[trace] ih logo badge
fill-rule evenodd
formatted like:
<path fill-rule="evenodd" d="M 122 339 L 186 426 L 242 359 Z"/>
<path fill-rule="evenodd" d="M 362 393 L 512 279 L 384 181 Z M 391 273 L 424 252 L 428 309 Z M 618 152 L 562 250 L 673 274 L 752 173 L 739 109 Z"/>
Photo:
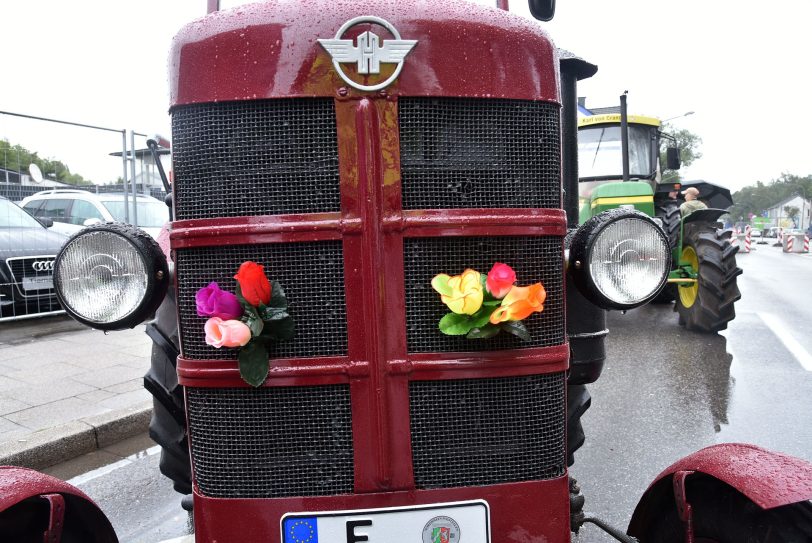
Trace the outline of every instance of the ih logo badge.
<path fill-rule="evenodd" d="M 417 44 L 417 40 L 403 40 L 398 32 L 391 23 L 381 18 L 373 16 L 360 16 L 347 21 L 338 31 L 334 39 L 317 39 L 323 48 L 328 52 L 333 60 L 333 65 L 340 76 L 348 85 L 363 91 L 374 91 L 387 87 L 398 77 L 403 67 L 405 57 L 413 48 Z M 397 64 L 394 73 L 383 82 L 373 85 L 364 85 L 356 82 L 349 78 L 341 66 L 342 63 L 357 63 L 358 74 L 380 74 L 380 63 L 388 63 Z M 365 31 L 357 37 L 357 47 L 351 39 L 342 39 L 343 35 L 352 27 L 364 23 L 373 23 L 383 27 L 390 32 L 395 39 L 382 40 L 379 36 L 370 31 Z"/>

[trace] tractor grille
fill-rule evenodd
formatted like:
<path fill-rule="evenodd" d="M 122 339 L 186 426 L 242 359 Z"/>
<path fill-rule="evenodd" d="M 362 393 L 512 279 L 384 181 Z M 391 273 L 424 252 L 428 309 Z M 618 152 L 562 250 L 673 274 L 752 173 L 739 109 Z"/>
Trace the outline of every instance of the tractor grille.
<path fill-rule="evenodd" d="M 175 207 L 177 220 L 223 217 L 328 212 L 339 212 L 339 176 L 335 113 L 332 99 L 287 99 L 198 104 L 178 107 L 173 112 L 173 162 L 175 181 Z"/>
<path fill-rule="evenodd" d="M 177 250 L 176 256 L 176 271 L 179 288 L 178 308 L 180 317 L 181 347 L 184 357 L 202 359 L 237 359 L 237 349 L 216 349 L 205 344 L 204 324 L 207 318 L 196 316 L 195 294 L 198 290 L 212 282 L 217 282 L 221 289 L 233 292 L 237 285 L 233 277 L 242 263 L 251 260 L 263 265 L 269 279 L 279 281 L 285 292 L 289 305 L 288 311 L 297 323 L 293 340 L 273 343 L 269 348 L 270 357 L 309 357 L 347 354 L 347 331 L 343 271 L 344 267 L 341 241 L 326 241 L 313 243 L 226 246 Z"/>
<path fill-rule="evenodd" d="M 405 239 L 404 246 L 407 340 L 409 352 L 456 352 L 512 349 L 558 345 L 564 343 L 564 317 L 562 237 L 465 237 L 421 238 Z M 531 335 L 531 341 L 526 342 L 504 331 L 491 339 L 473 341 L 461 336 L 450 336 L 440 333 L 437 328 L 438 322 L 449 311 L 431 286 L 431 280 L 438 273 L 457 275 L 469 267 L 486 274 L 496 261 L 508 264 L 517 272 L 517 284 L 524 286 L 540 281 L 548 294 L 543 312 L 534 314 L 523 321 Z"/>
<path fill-rule="evenodd" d="M 561 204 L 559 106 L 551 103 L 501 99 L 417 98 L 401 98 L 398 106 L 399 114 L 403 197 L 403 209 L 502 208 L 559 208 Z"/>
<path fill-rule="evenodd" d="M 256 389 L 241 388 L 237 389 L 187 388 L 187 403 L 195 478 L 202 495 L 221 498 L 270 498 L 292 496 L 331 495 L 353 493 L 354 472 L 349 385 L 305 387 L 271 387 Z"/>
<path fill-rule="evenodd" d="M 486 485 L 560 477 L 565 473 L 565 377 L 563 373 L 522 377 L 441 381 L 416 381 L 410 383 L 410 409 L 413 464 L 416 486 L 421 489 Z"/>

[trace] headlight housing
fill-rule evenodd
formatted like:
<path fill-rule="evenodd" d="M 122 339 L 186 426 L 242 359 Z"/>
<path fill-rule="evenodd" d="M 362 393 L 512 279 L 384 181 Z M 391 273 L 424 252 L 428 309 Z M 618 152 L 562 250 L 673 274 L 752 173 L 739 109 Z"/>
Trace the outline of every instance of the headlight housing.
<path fill-rule="evenodd" d="M 57 255 L 54 267 L 54 280 L 57 296 L 64 309 L 74 319 L 91 327 L 103 330 L 117 330 L 134 327 L 152 315 L 163 299 L 169 283 L 169 272 L 166 258 L 158 245 L 152 237 L 135 227 L 118 223 L 105 223 L 86 228 L 69 239 Z"/>
<path fill-rule="evenodd" d="M 631 309 L 645 304 L 655 297 L 665 285 L 671 268 L 671 249 L 665 233 L 650 217 L 637 211 L 622 209 L 613 209 L 592 217 L 577 230 L 572 239 L 569 254 L 569 271 L 577 286 L 586 297 L 600 307 L 607 309 Z"/>

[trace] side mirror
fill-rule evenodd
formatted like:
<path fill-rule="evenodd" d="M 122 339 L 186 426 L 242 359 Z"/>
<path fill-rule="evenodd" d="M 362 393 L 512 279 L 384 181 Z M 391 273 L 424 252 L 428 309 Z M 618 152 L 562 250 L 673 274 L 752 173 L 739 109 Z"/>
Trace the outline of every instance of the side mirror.
<path fill-rule="evenodd" d="M 549 21 L 553 19 L 555 11 L 555 0 L 528 0 L 529 8 L 532 15 L 538 20 L 545 21 Z"/>
<path fill-rule="evenodd" d="M 52 227 L 54 223 L 53 219 L 45 217 L 36 217 L 36 219 L 43 227 L 48 228 Z"/>
<path fill-rule="evenodd" d="M 681 165 L 680 154 L 680 149 L 676 147 L 668 147 L 666 150 L 666 169 L 671 170 L 676 170 L 680 169 Z"/>
<path fill-rule="evenodd" d="M 88 226 L 92 226 L 98 224 L 102 222 L 100 219 L 96 218 L 88 218 L 83 222 L 83 226 L 87 227 Z"/>

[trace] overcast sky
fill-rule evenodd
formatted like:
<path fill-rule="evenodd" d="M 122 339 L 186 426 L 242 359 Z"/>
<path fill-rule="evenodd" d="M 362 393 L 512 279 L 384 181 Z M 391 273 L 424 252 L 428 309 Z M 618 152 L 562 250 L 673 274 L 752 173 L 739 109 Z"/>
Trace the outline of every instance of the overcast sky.
<path fill-rule="evenodd" d="M 557 44 L 600 66 L 598 74 L 580 85 L 579 94 L 587 97 L 587 107 L 616 105 L 623 90 L 629 90 L 629 112 L 667 118 L 694 111 L 694 115 L 674 120 L 674 127 L 690 129 L 702 138 L 702 159 L 682 172 L 686 179 L 704 179 L 737 189 L 760 180 L 767 182 L 784 172 L 812 175 L 812 109 L 808 108 L 812 85 L 812 3 L 808 0 L 774 0 L 770 3 L 737 0 L 558 0 L 556 19 L 544 24 Z M 0 8 L 0 45 L 2 49 L 3 82 L 0 86 L 0 110 L 169 136 L 167 58 L 172 37 L 183 24 L 205 14 L 206 0 L 4 0 Z M 106 155 L 121 148 L 121 135 L 0 116 L 0 137 L 39 152 L 41 157 L 61 159 L 75 172 L 99 182 L 110 181 L 121 174 L 121 163 Z M 527 15 L 526 1 L 511 0 L 511 10 Z M 244 3 L 237 0 L 222 0 L 223 6 Z"/>

